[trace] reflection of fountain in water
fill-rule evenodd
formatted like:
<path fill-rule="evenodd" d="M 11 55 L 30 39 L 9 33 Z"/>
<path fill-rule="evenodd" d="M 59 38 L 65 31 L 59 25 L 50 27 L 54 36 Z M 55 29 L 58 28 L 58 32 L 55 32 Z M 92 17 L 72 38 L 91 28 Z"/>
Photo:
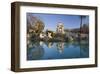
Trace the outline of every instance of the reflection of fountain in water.
<path fill-rule="evenodd" d="M 40 43 L 40 46 L 43 46 L 44 42 L 42 41 L 40 41 L 39 45 Z"/>
<path fill-rule="evenodd" d="M 70 52 L 68 53 L 73 52 L 72 49 L 76 49 L 78 50 L 74 52 L 78 52 L 80 53 L 79 58 L 80 56 L 83 57 L 88 57 L 89 55 L 88 56 L 89 52 L 89 43 L 85 41 L 79 41 L 75 42 L 77 41 L 73 42 L 75 41 L 69 42 L 45 42 L 47 41 L 43 42 L 43 41 L 38 42 L 30 41 L 28 45 L 27 43 L 27 52 L 28 50 L 27 55 L 27 60 L 37 60 L 46 59 L 44 58 L 48 59 L 52 59 L 54 58 L 50 56 L 50 57 L 47 55 L 52 55 L 52 52 L 48 52 L 49 53 L 51 54 L 47 54 L 47 50 L 48 51 L 53 51 L 53 50 L 50 49 L 54 49 L 55 54 L 56 53 L 56 54 L 55 55 L 59 54 L 62 55 L 68 55 L 64 53 L 68 52 Z M 76 55 L 74 54 L 73 53 L 71 57 L 74 55 Z M 56 52 L 55 52 L 55 50 L 56 48 Z M 45 56 L 46 53 L 47 56 Z M 70 50 L 67 50 L 68 49 Z M 76 54 L 77 55 L 77 53 Z"/>
<path fill-rule="evenodd" d="M 62 53 L 64 50 L 64 42 L 56 42 L 56 47 L 59 53 Z M 52 42 L 45 42 L 45 44 L 48 48 L 52 48 L 54 45 L 54 43 Z"/>
<path fill-rule="evenodd" d="M 62 53 L 64 50 L 64 44 L 66 43 L 62 42 L 56 42 L 56 47 L 59 53 Z M 43 46 L 45 44 L 48 48 L 52 48 L 54 45 L 54 43 L 52 42 L 46 42 L 40 41 L 40 45 Z"/>
<path fill-rule="evenodd" d="M 48 48 L 52 48 L 53 44 L 53 42 L 45 42 L 45 44 L 46 44 Z"/>
<path fill-rule="evenodd" d="M 62 53 L 64 50 L 64 42 L 59 42 L 55 45 L 57 46 L 57 51 L 58 49 L 59 53 Z"/>
<path fill-rule="evenodd" d="M 31 60 L 42 59 L 40 58 L 44 55 L 44 51 L 43 47 L 39 45 L 39 42 L 35 42 L 31 44 L 33 45 L 33 46 L 27 49 L 27 60 Z"/>

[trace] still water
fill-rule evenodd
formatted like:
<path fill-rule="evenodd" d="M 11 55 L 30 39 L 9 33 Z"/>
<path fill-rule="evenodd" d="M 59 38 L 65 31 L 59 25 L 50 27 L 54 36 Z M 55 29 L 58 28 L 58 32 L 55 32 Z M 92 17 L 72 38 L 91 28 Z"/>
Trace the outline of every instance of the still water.
<path fill-rule="evenodd" d="M 89 56 L 89 43 L 85 41 L 77 42 L 44 42 L 40 41 L 42 42 L 32 42 L 27 45 L 27 60 L 43 60 L 58 59 L 66 59 L 81 58 L 88 58 Z"/>

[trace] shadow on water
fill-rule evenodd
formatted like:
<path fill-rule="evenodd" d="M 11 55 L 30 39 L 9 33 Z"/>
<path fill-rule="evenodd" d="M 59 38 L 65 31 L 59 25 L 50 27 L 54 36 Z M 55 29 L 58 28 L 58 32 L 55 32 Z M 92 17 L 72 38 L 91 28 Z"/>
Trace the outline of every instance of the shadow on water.
<path fill-rule="evenodd" d="M 68 42 L 45 42 L 41 41 L 39 42 L 28 42 L 27 47 L 27 60 L 41 60 L 56 59 L 65 59 L 80 58 L 88 58 L 89 56 L 89 43 L 87 41 L 83 41 L 79 42 L 78 41 Z"/>

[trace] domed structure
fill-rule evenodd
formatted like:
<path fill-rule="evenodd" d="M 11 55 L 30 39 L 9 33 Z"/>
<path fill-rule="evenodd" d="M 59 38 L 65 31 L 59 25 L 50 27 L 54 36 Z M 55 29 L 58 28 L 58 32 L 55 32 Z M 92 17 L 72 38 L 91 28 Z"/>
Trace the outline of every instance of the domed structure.
<path fill-rule="evenodd" d="M 64 34 L 64 27 L 63 23 L 59 22 L 57 26 L 56 32 L 59 33 Z"/>

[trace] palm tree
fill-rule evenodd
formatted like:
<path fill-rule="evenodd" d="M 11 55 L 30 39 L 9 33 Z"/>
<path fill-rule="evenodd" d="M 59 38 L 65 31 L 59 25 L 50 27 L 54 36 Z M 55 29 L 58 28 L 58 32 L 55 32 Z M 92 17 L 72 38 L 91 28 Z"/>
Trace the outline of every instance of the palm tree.
<path fill-rule="evenodd" d="M 83 25 L 83 19 L 87 18 L 85 17 L 87 16 L 82 16 L 84 15 L 80 16 L 80 27 L 84 26 Z"/>
<path fill-rule="evenodd" d="M 80 29 L 82 26 L 82 20 L 83 16 L 80 16 Z"/>
<path fill-rule="evenodd" d="M 87 17 L 83 15 L 81 16 L 80 17 L 80 34 L 82 31 L 81 30 L 83 26 L 84 22 L 83 24 L 83 19 L 85 19 Z"/>
<path fill-rule="evenodd" d="M 87 16 L 81 15 L 80 18 L 80 39 L 81 41 L 81 36 L 83 24 L 83 19 L 87 18 L 85 17 Z"/>

